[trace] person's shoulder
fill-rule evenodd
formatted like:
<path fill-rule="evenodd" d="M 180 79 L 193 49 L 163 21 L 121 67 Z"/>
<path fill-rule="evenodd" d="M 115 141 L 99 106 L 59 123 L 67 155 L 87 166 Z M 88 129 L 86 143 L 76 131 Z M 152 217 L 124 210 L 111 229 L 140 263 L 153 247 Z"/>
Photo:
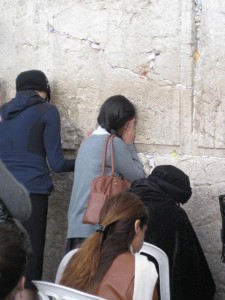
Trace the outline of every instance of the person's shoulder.
<path fill-rule="evenodd" d="M 93 144 L 98 143 L 104 143 L 105 140 L 107 136 L 107 134 L 93 134 L 87 137 L 83 140 L 83 143 L 91 144 L 95 143 Z"/>
<path fill-rule="evenodd" d="M 54 104 L 47 102 L 42 99 L 42 100 L 36 102 L 36 103 L 34 102 L 31 106 L 30 104 L 30 108 L 31 108 L 38 111 L 48 111 L 49 109 L 58 110 Z"/>
<path fill-rule="evenodd" d="M 125 147 L 125 144 L 122 139 L 116 136 L 114 136 L 113 141 L 113 143 L 115 147 Z"/>
<path fill-rule="evenodd" d="M 79 147 L 78 154 L 83 153 L 83 151 L 87 151 L 88 150 L 89 152 L 90 148 L 95 147 L 101 143 L 101 139 L 100 135 L 88 135 L 90 136 L 85 136 L 82 141 Z"/>
<path fill-rule="evenodd" d="M 59 116 L 59 112 L 57 107 L 53 104 L 47 102 L 43 102 L 45 103 L 41 104 L 40 109 L 40 111 L 44 112 L 42 114 L 46 116 L 56 116 L 54 117 L 58 116 L 57 117 Z"/>
<path fill-rule="evenodd" d="M 134 254 L 133 256 L 130 252 L 127 252 L 120 254 L 114 259 L 113 264 L 113 270 L 115 267 L 115 270 L 122 270 L 126 269 L 126 272 L 132 272 L 133 269 L 134 271 L 135 263 L 135 259 Z"/>
<path fill-rule="evenodd" d="M 57 110 L 58 112 L 58 108 L 53 104 L 48 102 L 44 102 L 43 105 L 47 110 L 47 108 L 50 109 Z"/>
<path fill-rule="evenodd" d="M 135 260 L 135 256 L 133 255 L 128 251 L 126 252 L 121 254 L 117 256 L 117 258 L 120 262 L 120 260 L 127 261 L 133 261 Z"/>

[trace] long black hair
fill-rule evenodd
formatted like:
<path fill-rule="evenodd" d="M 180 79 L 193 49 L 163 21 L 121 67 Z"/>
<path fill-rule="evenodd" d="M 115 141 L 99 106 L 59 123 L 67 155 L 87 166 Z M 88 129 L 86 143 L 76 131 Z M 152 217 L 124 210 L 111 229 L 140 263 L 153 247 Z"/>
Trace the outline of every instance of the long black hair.
<path fill-rule="evenodd" d="M 134 118 L 136 114 L 135 108 L 133 104 L 125 97 L 121 95 L 114 95 L 116 96 L 109 97 L 103 104 L 100 109 L 100 111 L 97 120 L 99 125 L 107 131 L 112 134 L 113 133 L 120 137 L 121 136 L 121 132 L 120 131 L 126 123 L 128 121 Z"/>

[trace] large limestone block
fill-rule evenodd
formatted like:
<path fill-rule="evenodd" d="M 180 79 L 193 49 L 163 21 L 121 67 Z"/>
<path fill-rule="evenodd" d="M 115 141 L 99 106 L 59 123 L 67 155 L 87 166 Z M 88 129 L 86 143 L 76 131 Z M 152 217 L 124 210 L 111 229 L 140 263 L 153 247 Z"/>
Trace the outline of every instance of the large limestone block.
<path fill-rule="evenodd" d="M 26 69 L 42 69 L 49 77 L 52 90 L 52 102 L 58 106 L 62 120 L 62 134 L 63 146 L 67 149 L 77 149 L 80 141 L 88 131 L 96 126 L 96 119 L 99 108 L 104 100 L 108 97 L 115 94 L 123 94 L 131 99 L 137 107 L 139 118 L 137 142 L 142 145 L 173 146 L 179 147 L 182 153 L 189 151 L 185 136 L 190 136 L 191 127 L 184 125 L 186 121 L 183 117 L 184 110 L 191 120 L 192 74 L 192 27 L 193 2 L 175 0 L 172 4 L 165 0 L 160 1 L 154 0 L 111 1 L 107 0 L 101 1 L 88 0 L 84 1 L 49 1 L 36 2 L 24 1 L 1 1 L 0 6 L 2 12 L 0 32 L 1 58 L 1 68 L 0 83 L 3 87 L 3 93 L 6 102 L 15 94 L 15 79 L 18 73 Z"/>
<path fill-rule="evenodd" d="M 195 149 L 195 153 L 208 153 L 209 155 L 224 156 L 225 140 L 224 141 L 225 131 L 225 117 L 224 119 L 225 105 L 224 78 L 225 77 L 224 68 L 224 61 L 225 51 L 224 46 L 225 42 L 225 38 L 223 30 L 225 19 L 224 15 L 225 9 L 224 1 L 218 0 L 214 1 L 211 0 L 207 1 L 202 1 L 202 9 L 200 15 L 200 25 L 198 31 L 199 59 L 197 63 L 196 76 L 196 83 L 194 113 L 194 132 L 196 135 L 196 140 L 194 144 L 197 149 Z"/>
<path fill-rule="evenodd" d="M 167 1 L 135 1 L 69 1 L 65 4 L 59 1 L 54 6 L 52 17 L 48 19 L 49 41 L 53 51 L 53 71 L 55 96 L 54 100 L 60 107 L 62 116 L 72 127 L 80 129 L 81 135 L 85 136 L 86 132 L 96 126 L 96 119 L 100 105 L 108 97 L 114 94 L 123 94 L 131 99 L 137 106 L 139 114 L 139 122 L 137 143 L 144 144 L 171 145 L 181 145 L 184 150 L 184 144 L 179 126 L 183 121 L 182 114 L 183 106 L 191 101 L 191 93 L 186 93 L 186 89 L 192 89 L 191 23 L 192 15 L 192 3 L 183 3 L 175 0 L 171 6 Z M 188 109 L 189 116 L 192 111 Z M 60 99 L 66 99 L 63 103 Z"/>

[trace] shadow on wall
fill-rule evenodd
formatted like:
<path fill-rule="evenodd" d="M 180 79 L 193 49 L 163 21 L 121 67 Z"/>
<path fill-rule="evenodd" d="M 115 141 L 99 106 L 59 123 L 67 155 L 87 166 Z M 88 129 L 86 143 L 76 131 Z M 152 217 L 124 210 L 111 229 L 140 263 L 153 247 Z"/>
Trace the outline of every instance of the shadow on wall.
<path fill-rule="evenodd" d="M 67 227 L 67 213 L 71 194 L 73 181 L 73 173 L 62 173 L 60 174 L 52 174 L 53 181 L 55 188 L 52 194 L 49 199 L 48 221 L 47 228 L 46 240 L 45 249 L 44 264 L 43 271 L 43 280 L 54 281 L 57 268 L 62 258 L 65 254 L 66 235 Z"/>

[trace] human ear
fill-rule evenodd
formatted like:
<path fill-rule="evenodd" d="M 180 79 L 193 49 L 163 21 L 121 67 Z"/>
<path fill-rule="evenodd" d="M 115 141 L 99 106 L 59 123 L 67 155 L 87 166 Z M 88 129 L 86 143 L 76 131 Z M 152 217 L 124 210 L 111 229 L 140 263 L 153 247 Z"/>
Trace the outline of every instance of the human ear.
<path fill-rule="evenodd" d="M 26 277 L 22 276 L 19 281 L 17 285 L 18 290 L 23 290 L 25 285 L 25 278 Z"/>
<path fill-rule="evenodd" d="M 130 120 L 128 120 L 123 127 L 123 129 L 121 130 L 126 131 L 127 130 L 130 123 Z"/>
<path fill-rule="evenodd" d="M 135 233 L 137 234 L 140 229 L 140 226 L 141 222 L 138 218 L 138 220 L 136 220 L 134 225 Z"/>

